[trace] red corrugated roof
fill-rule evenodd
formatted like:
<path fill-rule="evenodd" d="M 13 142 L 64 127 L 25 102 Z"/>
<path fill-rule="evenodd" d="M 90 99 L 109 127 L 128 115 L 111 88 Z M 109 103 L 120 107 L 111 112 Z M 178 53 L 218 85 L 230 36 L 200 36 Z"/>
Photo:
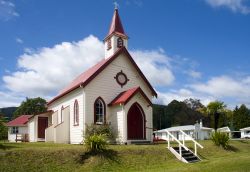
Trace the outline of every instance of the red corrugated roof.
<path fill-rule="evenodd" d="M 71 84 L 61 91 L 60 92 L 57 96 L 48 102 L 48 105 L 55 101 L 61 97 L 78 88 L 81 86 L 84 87 L 101 72 L 107 66 L 122 53 L 125 53 L 128 58 L 137 70 L 138 72 L 151 90 L 153 95 L 157 96 L 157 94 L 146 78 L 137 65 L 125 47 L 121 47 L 123 48 L 118 49 L 112 56 L 107 59 L 104 59 L 86 71 L 77 77 Z"/>
<path fill-rule="evenodd" d="M 149 104 L 149 105 L 153 105 L 152 104 L 150 100 L 142 90 L 140 87 L 136 87 L 131 89 L 130 89 L 126 91 L 122 92 L 110 103 L 109 102 L 109 106 L 121 104 L 126 104 L 135 94 L 139 92 L 146 100 Z"/>
<path fill-rule="evenodd" d="M 25 126 L 29 119 L 30 118 L 34 115 L 22 115 L 20 116 L 15 119 L 11 121 L 6 124 L 8 126 Z"/>

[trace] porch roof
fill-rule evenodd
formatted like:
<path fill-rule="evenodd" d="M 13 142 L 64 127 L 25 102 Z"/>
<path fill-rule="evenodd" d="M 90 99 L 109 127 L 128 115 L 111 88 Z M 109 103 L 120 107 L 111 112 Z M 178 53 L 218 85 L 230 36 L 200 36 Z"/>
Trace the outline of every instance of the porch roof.
<path fill-rule="evenodd" d="M 111 106 L 121 104 L 125 104 L 135 95 L 137 94 L 135 93 L 140 93 L 145 99 L 149 104 L 151 107 L 152 103 L 150 100 L 143 91 L 140 87 L 136 87 L 131 89 L 130 89 L 120 93 L 120 94 L 111 101 L 108 105 Z"/>

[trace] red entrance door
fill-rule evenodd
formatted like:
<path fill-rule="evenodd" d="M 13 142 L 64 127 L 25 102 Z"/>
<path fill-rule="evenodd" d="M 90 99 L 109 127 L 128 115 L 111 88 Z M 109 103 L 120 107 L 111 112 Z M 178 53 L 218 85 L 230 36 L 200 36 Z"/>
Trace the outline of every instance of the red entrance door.
<path fill-rule="evenodd" d="M 48 126 L 48 117 L 38 117 L 38 138 L 45 138 L 45 130 Z"/>
<path fill-rule="evenodd" d="M 127 125 L 128 139 L 135 140 L 144 139 L 145 125 L 145 120 L 144 113 L 142 109 L 138 103 L 134 103 L 130 108 L 128 112 L 127 119 Z"/>

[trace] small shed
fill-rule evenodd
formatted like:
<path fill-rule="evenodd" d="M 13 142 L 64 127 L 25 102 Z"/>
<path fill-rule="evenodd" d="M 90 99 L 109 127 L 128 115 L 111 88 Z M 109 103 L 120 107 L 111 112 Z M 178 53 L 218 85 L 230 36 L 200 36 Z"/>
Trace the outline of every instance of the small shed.
<path fill-rule="evenodd" d="M 225 133 L 228 134 L 229 138 L 232 138 L 232 133 L 231 129 L 227 126 L 223 127 L 219 128 L 218 127 L 217 132 Z"/>
<path fill-rule="evenodd" d="M 248 127 L 240 129 L 241 134 L 241 138 L 250 138 L 250 127 Z"/>
<path fill-rule="evenodd" d="M 8 127 L 8 138 L 9 142 L 26 141 L 30 140 L 29 139 L 28 130 L 28 122 L 30 117 L 31 119 L 32 115 L 22 115 L 11 121 L 6 124 Z"/>

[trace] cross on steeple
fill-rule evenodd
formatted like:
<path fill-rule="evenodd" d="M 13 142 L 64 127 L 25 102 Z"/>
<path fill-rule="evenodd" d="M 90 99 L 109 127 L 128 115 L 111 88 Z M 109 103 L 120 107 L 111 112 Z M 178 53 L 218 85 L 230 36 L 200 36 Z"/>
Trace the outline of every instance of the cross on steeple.
<path fill-rule="evenodd" d="M 113 3 L 115 7 L 115 9 L 118 9 L 119 5 L 115 0 L 114 3 Z"/>

